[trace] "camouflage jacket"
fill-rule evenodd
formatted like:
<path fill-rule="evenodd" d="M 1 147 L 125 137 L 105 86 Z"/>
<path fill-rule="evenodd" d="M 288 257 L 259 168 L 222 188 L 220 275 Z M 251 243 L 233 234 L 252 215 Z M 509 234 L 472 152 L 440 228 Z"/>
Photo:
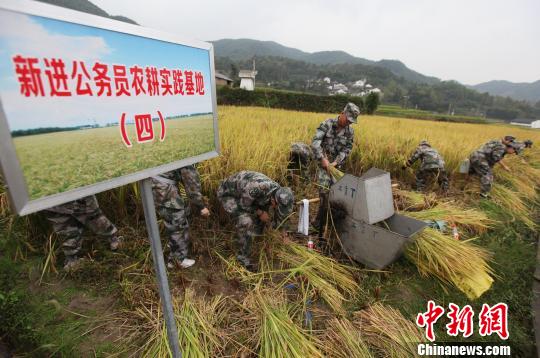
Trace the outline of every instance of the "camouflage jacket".
<path fill-rule="evenodd" d="M 93 195 L 79 199 L 47 209 L 45 210 L 61 214 L 78 215 L 89 214 L 99 209 L 97 198 Z"/>
<path fill-rule="evenodd" d="M 160 177 L 177 182 L 182 184 L 188 197 L 190 201 L 197 209 L 201 209 L 207 206 L 204 202 L 203 197 L 201 190 L 201 183 L 199 174 L 197 170 L 194 165 L 190 165 L 176 170 L 160 174 L 158 177 Z"/>
<path fill-rule="evenodd" d="M 506 154 L 506 148 L 505 144 L 503 144 L 501 140 L 491 140 L 471 154 L 471 158 L 475 158 L 484 159 L 488 162 L 489 166 L 493 167 L 496 163 L 503 159 Z"/>
<path fill-rule="evenodd" d="M 301 142 L 296 142 L 291 145 L 291 154 L 298 156 L 304 164 L 308 163 L 311 161 L 313 154 L 312 156 L 312 151 L 310 146 L 305 143 Z"/>
<path fill-rule="evenodd" d="M 420 158 L 421 162 L 419 170 L 436 169 L 445 169 L 445 163 L 442 157 L 437 150 L 427 145 L 419 145 L 406 163 L 410 166 Z"/>
<path fill-rule="evenodd" d="M 338 165 L 342 164 L 351 152 L 353 143 L 354 132 L 351 126 L 346 127 L 342 129 L 338 129 L 338 118 L 332 118 L 326 120 L 320 124 L 312 141 L 312 148 L 314 157 L 319 160 L 321 160 L 324 154 L 330 162 L 336 161 Z"/>
<path fill-rule="evenodd" d="M 242 171 L 231 176 L 223 181 L 220 187 L 218 195 L 222 197 L 228 196 L 235 198 L 240 208 L 245 211 L 250 212 L 254 212 L 258 209 L 268 211 L 270 205 L 272 194 L 281 186 L 263 174 L 252 171 Z"/>

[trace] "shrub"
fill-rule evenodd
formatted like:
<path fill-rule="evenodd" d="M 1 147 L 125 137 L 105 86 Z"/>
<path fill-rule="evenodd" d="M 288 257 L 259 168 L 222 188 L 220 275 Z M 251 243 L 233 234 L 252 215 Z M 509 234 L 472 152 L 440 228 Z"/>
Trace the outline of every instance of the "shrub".
<path fill-rule="evenodd" d="M 340 113 L 348 102 L 354 102 L 364 113 L 364 106 L 362 98 L 342 95 L 330 96 L 322 96 L 304 93 L 284 91 L 263 88 L 252 91 L 247 91 L 242 89 L 223 86 L 217 89 L 217 100 L 219 105 L 252 106 L 278 108 L 309 112 L 334 113 Z"/>

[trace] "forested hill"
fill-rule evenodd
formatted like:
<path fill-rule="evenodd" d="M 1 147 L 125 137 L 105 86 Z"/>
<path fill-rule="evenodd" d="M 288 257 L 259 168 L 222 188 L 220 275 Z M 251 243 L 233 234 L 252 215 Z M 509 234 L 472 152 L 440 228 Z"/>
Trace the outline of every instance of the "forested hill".
<path fill-rule="evenodd" d="M 312 53 L 308 53 L 294 48 L 284 46 L 278 43 L 271 41 L 261 41 L 249 39 L 222 39 L 213 42 L 216 56 L 221 57 L 228 57 L 235 61 L 250 60 L 253 56 L 262 57 L 268 56 L 281 57 L 301 61 L 312 64 L 322 65 L 353 64 L 368 65 L 388 70 L 397 76 L 413 82 L 433 84 L 439 82 L 438 78 L 423 75 L 410 69 L 400 61 L 396 60 L 389 60 L 373 61 L 353 56 L 343 51 L 324 51 Z"/>
<path fill-rule="evenodd" d="M 329 77 L 331 81 L 345 84 L 350 88 L 355 81 L 366 78 L 371 85 L 383 90 L 383 103 L 392 104 L 397 104 L 410 108 L 415 108 L 442 113 L 453 113 L 462 115 L 483 116 L 490 118 L 509 120 L 519 117 L 524 118 L 540 118 L 540 102 L 533 105 L 527 102 L 514 100 L 508 97 L 494 96 L 471 89 L 455 81 L 438 81 L 432 84 L 415 82 L 396 75 L 388 69 L 361 63 L 353 64 L 348 63 L 338 64 L 317 64 L 283 57 L 269 56 L 256 56 L 257 81 L 259 85 L 282 89 L 320 94 L 328 94 L 328 84 L 320 80 L 325 77 Z M 216 69 L 234 79 L 238 80 L 238 69 L 251 69 L 253 59 L 239 60 L 234 60 L 228 57 L 220 57 L 217 53 L 216 62 Z"/>
<path fill-rule="evenodd" d="M 520 100 L 525 100 L 534 103 L 540 101 L 540 80 L 530 83 L 513 83 L 513 82 L 497 80 L 498 81 L 491 81 L 475 85 L 469 87 L 481 92 L 487 92 L 493 95 L 505 96 Z"/>
<path fill-rule="evenodd" d="M 38 1 L 79 11 L 95 15 L 109 18 L 133 24 L 138 25 L 135 21 L 121 15 L 110 15 L 105 11 L 99 7 L 87 0 L 38 0 Z"/>

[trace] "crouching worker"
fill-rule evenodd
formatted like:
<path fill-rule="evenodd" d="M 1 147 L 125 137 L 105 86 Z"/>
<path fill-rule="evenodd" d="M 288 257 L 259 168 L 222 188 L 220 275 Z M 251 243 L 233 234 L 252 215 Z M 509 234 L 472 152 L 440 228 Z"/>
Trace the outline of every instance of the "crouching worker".
<path fill-rule="evenodd" d="M 313 156 L 312 153 L 311 148 L 308 144 L 300 142 L 296 142 L 291 145 L 288 167 L 289 177 L 293 180 L 299 177 L 303 179 L 309 179 L 309 167 Z"/>
<path fill-rule="evenodd" d="M 189 224 L 188 220 L 190 213 L 190 206 L 180 194 L 178 185 L 182 184 L 190 202 L 203 217 L 207 217 L 211 214 L 204 202 L 201 190 L 200 178 L 197 169 L 192 165 L 188 166 L 152 177 L 153 194 L 156 207 L 159 215 L 162 219 L 168 236 L 168 246 L 170 250 L 167 263 L 169 269 L 179 266 L 186 269 L 195 263 L 194 259 L 189 258 L 190 243 Z"/>
<path fill-rule="evenodd" d="M 289 217 L 293 210 L 294 196 L 290 188 L 281 186 L 263 174 L 251 171 L 241 171 L 222 181 L 218 189 L 217 196 L 223 208 L 234 222 L 237 230 L 237 241 L 238 245 L 237 258 L 240 263 L 249 270 L 255 269 L 251 262 L 251 247 L 254 236 L 261 235 L 265 226 L 271 222 L 269 210 L 273 208 L 273 227 L 283 226 L 283 221 Z"/>
<path fill-rule="evenodd" d="M 487 198 L 491 189 L 493 181 L 493 173 L 492 169 L 496 163 L 500 163 L 506 171 L 511 171 L 502 161 L 502 160 L 506 154 L 515 154 L 521 151 L 522 144 L 514 141 L 516 139 L 511 136 L 506 136 L 500 140 L 492 140 L 487 143 L 472 153 L 469 158 L 470 164 L 469 174 L 480 176 L 481 190 L 480 196 Z"/>
<path fill-rule="evenodd" d="M 99 207 L 96 196 L 92 195 L 64 204 L 50 208 L 45 210 L 47 218 L 52 224 L 54 232 L 59 236 L 62 242 L 62 249 L 65 255 L 64 270 L 69 271 L 75 270 L 80 262 L 81 258 L 79 257 L 83 241 L 82 235 L 85 228 L 88 228 L 96 234 L 108 238 L 110 249 L 115 252 L 120 246 L 123 238 L 117 234 L 118 231 L 114 224 L 105 216 Z"/>
<path fill-rule="evenodd" d="M 430 145 L 427 141 L 422 140 L 414 152 L 401 169 L 404 169 L 413 165 L 419 159 L 421 163 L 416 173 L 416 190 L 421 192 L 425 190 L 428 184 L 436 177 L 440 189 L 446 192 L 449 187 L 449 180 L 445 168 L 445 164 L 444 160 L 437 150 Z"/>

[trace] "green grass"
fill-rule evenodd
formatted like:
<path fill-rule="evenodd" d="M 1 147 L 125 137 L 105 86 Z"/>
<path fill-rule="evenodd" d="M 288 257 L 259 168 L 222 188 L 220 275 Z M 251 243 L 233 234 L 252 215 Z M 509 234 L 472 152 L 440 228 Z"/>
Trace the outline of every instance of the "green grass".
<path fill-rule="evenodd" d="M 119 127 L 110 127 L 18 137 L 14 139 L 17 154 L 26 179 L 30 198 L 34 199 L 107 180 L 138 171 L 208 152 L 214 149 L 214 140 L 213 119 L 210 114 L 187 119 L 167 120 L 167 133 L 164 141 L 160 143 L 158 137 L 152 142 L 138 144 L 135 140 L 135 129 L 133 125 L 128 125 L 128 132 L 133 145 L 128 149 L 122 142 Z M 159 126 L 154 123 L 154 134 L 159 135 Z"/>
<path fill-rule="evenodd" d="M 486 118 L 472 116 L 458 115 L 452 115 L 441 113 L 436 113 L 423 110 L 408 108 L 403 108 L 399 106 L 391 105 L 380 105 L 375 114 L 382 116 L 399 117 L 416 119 L 420 119 L 440 121 L 450 122 L 471 123 L 487 123 Z"/>

